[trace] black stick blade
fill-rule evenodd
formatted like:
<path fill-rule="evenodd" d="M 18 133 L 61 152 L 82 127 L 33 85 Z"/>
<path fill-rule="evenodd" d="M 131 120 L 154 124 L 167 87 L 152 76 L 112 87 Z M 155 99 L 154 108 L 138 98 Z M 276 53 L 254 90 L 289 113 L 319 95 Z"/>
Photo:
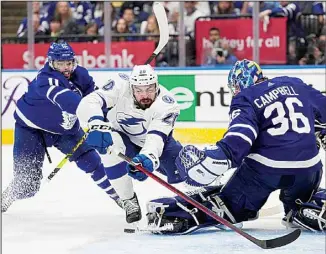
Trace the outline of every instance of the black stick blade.
<path fill-rule="evenodd" d="M 257 239 L 257 241 L 254 241 L 258 246 L 264 249 L 269 249 L 281 247 L 291 243 L 297 239 L 300 235 L 301 234 L 301 230 L 299 229 L 297 229 L 288 234 L 274 239 L 266 240 L 261 240 Z"/>

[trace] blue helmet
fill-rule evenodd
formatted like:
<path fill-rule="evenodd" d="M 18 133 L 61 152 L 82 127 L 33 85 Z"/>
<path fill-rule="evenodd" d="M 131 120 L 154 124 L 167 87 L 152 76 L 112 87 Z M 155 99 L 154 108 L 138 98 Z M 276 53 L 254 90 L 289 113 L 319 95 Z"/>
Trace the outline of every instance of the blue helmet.
<path fill-rule="evenodd" d="M 60 61 L 75 60 L 75 54 L 72 48 L 68 43 L 64 42 L 59 43 L 53 42 L 51 44 L 49 49 L 47 55 L 49 61 Z"/>
<path fill-rule="evenodd" d="M 256 62 L 245 59 L 244 60 L 238 61 L 236 62 L 230 71 L 228 77 L 228 86 L 234 96 L 244 89 L 254 85 L 257 81 L 264 78 L 262 71 L 260 67 Z"/>
<path fill-rule="evenodd" d="M 73 61 L 73 68 L 69 71 L 65 71 L 64 74 L 66 77 L 70 77 L 70 75 L 75 69 L 77 65 L 77 62 L 75 58 L 75 54 L 71 46 L 66 42 L 58 42 L 60 43 L 53 42 L 50 46 L 47 55 L 48 61 L 51 68 L 60 71 L 56 68 L 55 67 L 54 62 L 57 61 Z"/>

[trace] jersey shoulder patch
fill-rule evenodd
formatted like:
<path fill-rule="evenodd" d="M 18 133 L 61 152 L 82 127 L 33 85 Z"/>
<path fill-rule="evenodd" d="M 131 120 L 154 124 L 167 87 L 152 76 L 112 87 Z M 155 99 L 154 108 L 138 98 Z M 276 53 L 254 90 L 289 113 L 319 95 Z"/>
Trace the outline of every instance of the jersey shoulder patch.
<path fill-rule="evenodd" d="M 106 91 L 111 90 L 112 90 L 115 84 L 114 80 L 109 80 L 107 84 L 102 87 L 102 89 Z"/>
<path fill-rule="evenodd" d="M 119 77 L 124 80 L 129 80 L 129 76 L 126 74 L 122 73 L 118 73 Z"/>
<path fill-rule="evenodd" d="M 175 101 L 172 97 L 168 95 L 164 95 L 162 98 L 163 101 L 169 104 L 173 104 Z"/>

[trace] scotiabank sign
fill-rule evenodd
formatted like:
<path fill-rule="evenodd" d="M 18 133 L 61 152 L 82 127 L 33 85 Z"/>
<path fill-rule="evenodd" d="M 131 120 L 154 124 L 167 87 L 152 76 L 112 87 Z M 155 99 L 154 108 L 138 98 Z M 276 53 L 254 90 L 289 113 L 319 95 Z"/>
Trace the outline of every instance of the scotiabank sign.
<path fill-rule="evenodd" d="M 253 55 L 253 23 L 252 19 L 217 19 L 219 20 L 201 21 L 197 20 L 195 24 L 196 42 L 196 61 L 198 65 L 204 65 L 205 54 L 209 54 L 213 50 L 213 46 L 209 39 L 209 32 L 211 28 L 215 27 L 220 30 L 220 39 L 227 42 L 229 46 L 238 59 L 252 59 Z M 269 24 L 264 28 L 263 23 L 260 22 L 259 42 L 260 50 L 260 63 L 265 64 L 286 64 L 286 46 L 287 42 L 286 37 L 286 18 L 271 18 Z"/>
<path fill-rule="evenodd" d="M 155 45 L 153 41 L 141 41 L 137 42 L 112 42 L 111 47 L 111 55 L 110 59 L 112 67 L 129 68 L 137 64 L 144 64 L 147 59 L 152 53 L 154 51 Z M 75 52 L 79 64 L 86 68 L 105 68 L 106 66 L 107 59 L 105 55 L 105 48 L 104 43 L 99 43 L 95 44 L 91 43 L 70 43 Z M 2 50 L 3 60 L 2 64 L 4 69 L 27 69 L 28 67 L 29 52 L 27 51 L 28 45 L 26 44 L 2 44 Z M 36 68 L 40 70 L 44 64 L 49 46 L 49 44 L 35 44 L 34 49 L 34 63 Z"/>

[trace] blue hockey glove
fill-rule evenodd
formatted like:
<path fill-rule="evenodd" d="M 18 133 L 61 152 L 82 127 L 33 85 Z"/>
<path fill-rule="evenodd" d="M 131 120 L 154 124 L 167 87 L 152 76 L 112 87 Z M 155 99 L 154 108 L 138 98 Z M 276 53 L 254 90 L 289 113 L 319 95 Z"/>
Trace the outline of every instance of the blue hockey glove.
<path fill-rule="evenodd" d="M 143 154 L 139 154 L 133 158 L 132 159 L 132 160 L 134 163 L 142 165 L 145 169 L 151 172 L 152 172 L 159 167 L 159 161 L 156 156 L 151 153 L 147 155 Z M 146 175 L 142 172 L 138 170 L 134 167 L 129 164 L 128 163 L 126 168 L 128 172 L 128 175 L 133 178 L 140 181 L 143 181 L 147 179 L 147 175 Z"/>
<path fill-rule="evenodd" d="M 113 144 L 111 133 L 111 128 L 112 130 L 111 124 L 108 122 L 104 122 L 104 118 L 101 116 L 95 116 L 90 119 L 88 125 L 90 132 L 87 137 L 86 141 L 89 145 L 95 149 L 101 154 L 106 154 L 107 152 L 107 148 Z"/>
<path fill-rule="evenodd" d="M 195 186 L 203 186 L 208 185 L 230 168 L 230 162 L 223 151 L 219 146 L 211 146 L 207 147 L 203 150 L 201 150 L 196 147 L 192 145 L 187 145 L 179 152 L 179 155 L 176 159 L 175 163 L 179 171 L 180 175 L 186 179 L 186 183 Z"/>

